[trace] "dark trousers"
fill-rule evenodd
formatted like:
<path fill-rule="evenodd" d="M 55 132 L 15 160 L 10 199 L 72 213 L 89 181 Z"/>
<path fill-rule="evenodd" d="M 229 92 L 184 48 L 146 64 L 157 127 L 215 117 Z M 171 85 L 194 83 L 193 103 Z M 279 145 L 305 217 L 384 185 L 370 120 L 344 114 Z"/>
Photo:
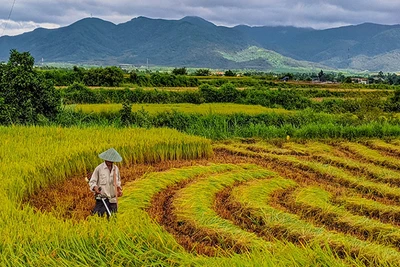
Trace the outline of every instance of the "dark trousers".
<path fill-rule="evenodd" d="M 93 215 L 97 214 L 99 216 L 104 216 L 105 213 L 107 216 L 107 217 L 109 216 L 102 200 L 96 199 L 96 204 L 92 212 Z M 105 202 L 109 209 L 111 213 L 113 213 L 117 212 L 117 204 L 115 203 L 111 203 L 110 204 L 109 199 L 105 199 Z"/>

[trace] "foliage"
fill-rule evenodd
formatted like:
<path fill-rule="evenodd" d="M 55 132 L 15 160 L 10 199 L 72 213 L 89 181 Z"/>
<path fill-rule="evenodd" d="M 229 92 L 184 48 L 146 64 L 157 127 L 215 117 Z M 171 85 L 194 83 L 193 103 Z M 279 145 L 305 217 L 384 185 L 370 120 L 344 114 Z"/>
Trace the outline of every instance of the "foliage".
<path fill-rule="evenodd" d="M 187 69 L 184 67 L 180 68 L 174 68 L 172 72 L 172 74 L 177 75 L 187 75 Z"/>
<path fill-rule="evenodd" d="M 232 77 L 236 76 L 236 75 L 233 71 L 229 70 L 225 71 L 225 76 Z"/>
<path fill-rule="evenodd" d="M 8 63 L 0 66 L 0 109 L 1 107 L 0 118 L 2 124 L 14 124 L 18 123 L 25 124 L 36 123 L 44 119 L 53 119 L 56 117 L 60 107 L 60 97 L 59 93 L 49 81 L 45 79 L 43 75 L 34 71 L 33 67 L 34 63 L 33 57 L 27 52 L 20 53 L 15 50 L 11 50 Z"/>
<path fill-rule="evenodd" d="M 74 83 L 62 91 L 65 105 L 66 104 L 77 103 L 95 103 L 96 101 L 96 95 L 93 91 L 83 84 L 82 83 L 74 82 Z"/>
<path fill-rule="evenodd" d="M 307 110 L 299 112 L 287 112 L 273 111 L 256 114 L 233 113 L 231 114 L 220 114 L 212 112 L 199 114 L 193 113 L 189 113 L 176 110 L 152 113 L 142 107 L 131 113 L 132 117 L 132 121 L 131 126 L 136 126 L 149 128 L 154 127 L 166 127 L 173 128 L 186 133 L 203 136 L 208 138 L 217 139 L 225 139 L 235 137 L 247 137 L 245 138 L 257 137 L 269 139 L 272 138 L 284 138 L 288 135 L 299 138 L 344 138 L 352 140 L 364 137 L 395 137 L 400 135 L 399 119 L 393 118 L 372 118 L 365 116 L 361 118 L 351 114 L 345 114 L 339 115 L 323 113 L 316 113 L 311 110 Z M 118 110 L 113 112 L 91 113 L 68 111 L 76 114 L 72 116 L 79 124 L 90 125 L 121 125 L 121 116 Z M 60 120 L 58 123 L 62 125 L 71 125 L 71 122 L 66 115 L 66 121 Z"/>
<path fill-rule="evenodd" d="M 122 105 L 122 108 L 120 112 L 121 120 L 121 121 L 124 125 L 128 125 L 131 123 L 132 119 L 132 104 L 128 101 L 124 101 Z"/>
<path fill-rule="evenodd" d="M 225 83 L 219 88 L 206 83 L 199 86 L 199 90 L 173 91 L 160 89 L 148 90 L 144 90 L 140 88 L 119 90 L 107 89 L 92 89 L 82 88 L 79 90 L 71 90 L 75 85 L 66 89 L 61 89 L 64 98 L 64 102 L 68 104 L 79 103 L 123 103 L 126 99 L 133 103 L 191 103 L 195 104 L 208 103 L 218 103 L 225 102 L 242 104 L 259 105 L 271 108 L 277 108 L 281 107 L 290 110 L 301 110 L 310 108 L 318 112 L 324 112 L 341 113 L 352 112 L 359 116 L 373 116 L 378 117 L 382 115 L 383 111 L 395 111 L 392 97 L 395 91 L 389 91 L 377 90 L 369 92 L 364 92 L 357 90 L 338 91 L 309 89 L 305 90 L 284 89 L 270 90 L 269 87 L 258 87 L 241 90 L 236 89 L 232 83 Z M 329 98 L 319 102 L 310 100 L 309 98 Z"/>
<path fill-rule="evenodd" d="M 199 76 L 209 76 L 211 73 L 212 72 L 208 69 L 199 69 L 195 71 L 194 75 Z"/>
<path fill-rule="evenodd" d="M 236 89 L 234 85 L 230 83 L 227 83 L 220 87 L 219 92 L 220 90 L 220 102 L 226 102 L 235 103 L 238 99 L 240 96 L 240 92 Z"/>
<path fill-rule="evenodd" d="M 396 112 L 400 112 L 400 89 L 396 89 L 393 97 L 390 98 L 386 101 L 385 106 L 385 110 L 387 111 Z"/>
<path fill-rule="evenodd" d="M 197 78 L 185 76 L 185 75 L 178 74 L 158 73 L 148 74 L 138 73 L 134 71 L 129 74 L 129 82 L 136 84 L 140 86 L 149 86 L 172 87 L 194 87 L 199 85 Z"/>
<path fill-rule="evenodd" d="M 85 69 L 80 67 L 74 66 L 72 70 L 70 69 L 57 69 L 43 70 L 41 71 L 47 79 L 52 80 L 55 85 L 60 86 L 68 86 L 76 82 L 78 83 L 82 83 L 87 86 L 107 86 L 112 87 L 119 86 L 124 80 L 124 75 L 123 71 L 119 68 L 115 66 L 108 67 L 102 68 L 95 68 Z"/>
<path fill-rule="evenodd" d="M 86 71 L 83 77 L 82 81 L 85 85 L 90 86 L 109 86 L 111 87 L 118 86 L 122 83 L 124 78 L 123 73 L 121 69 L 114 66 L 113 67 L 97 68 L 93 68 Z"/>
<path fill-rule="evenodd" d="M 208 103 L 215 102 L 219 102 L 219 93 L 216 88 L 208 84 L 204 84 L 199 87 L 199 91 L 201 95 L 204 100 L 204 102 Z"/>

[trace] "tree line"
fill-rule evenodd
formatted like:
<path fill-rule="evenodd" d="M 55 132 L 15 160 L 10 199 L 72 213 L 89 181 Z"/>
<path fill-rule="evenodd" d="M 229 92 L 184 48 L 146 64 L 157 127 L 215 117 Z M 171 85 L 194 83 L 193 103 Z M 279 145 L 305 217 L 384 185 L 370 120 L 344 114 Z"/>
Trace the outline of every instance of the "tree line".
<path fill-rule="evenodd" d="M 400 112 L 400 90 L 398 89 L 384 100 L 377 95 L 363 97 L 359 99 L 333 99 L 320 102 L 311 101 L 303 90 L 274 90 L 258 85 L 252 88 L 243 90 L 237 89 L 236 84 L 227 82 L 219 86 L 207 83 L 200 84 L 199 90 L 178 92 L 159 90 L 144 90 L 140 88 L 120 90 L 110 89 L 89 89 L 84 82 L 75 81 L 65 89 L 55 89 L 51 79 L 47 78 L 46 73 L 34 70 L 34 59 L 29 53 L 12 50 L 8 63 L 0 65 L 0 124 L 28 124 L 45 123 L 56 119 L 63 111 L 61 101 L 65 104 L 82 103 L 191 103 L 199 104 L 206 103 L 224 102 L 261 105 L 267 107 L 280 107 L 290 110 L 300 110 L 309 109 L 315 112 L 342 113 L 352 113 L 360 117 L 375 116 L 381 112 Z M 110 85 L 115 85 L 115 76 L 120 77 L 121 70 L 115 67 L 84 70 L 76 67 L 71 71 L 82 80 L 91 85 L 97 84 L 101 81 Z M 161 84 L 165 74 L 156 73 L 150 75 L 151 80 Z"/>

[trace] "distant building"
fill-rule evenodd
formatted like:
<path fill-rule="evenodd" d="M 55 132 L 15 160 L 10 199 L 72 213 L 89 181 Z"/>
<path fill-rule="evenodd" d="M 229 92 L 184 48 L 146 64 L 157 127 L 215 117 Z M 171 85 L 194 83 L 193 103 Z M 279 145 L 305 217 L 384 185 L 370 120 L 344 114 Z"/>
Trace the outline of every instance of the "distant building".
<path fill-rule="evenodd" d="M 132 64 L 120 64 L 117 66 L 121 69 L 126 70 L 134 69 L 136 67 Z"/>
<path fill-rule="evenodd" d="M 367 78 L 351 78 L 352 83 L 367 84 L 369 83 Z"/>
<path fill-rule="evenodd" d="M 214 71 L 213 75 L 218 76 L 224 76 L 225 74 L 225 72 L 219 71 L 215 72 Z"/>
<path fill-rule="evenodd" d="M 290 79 L 288 76 L 286 76 L 282 78 L 281 81 L 286 82 Z"/>

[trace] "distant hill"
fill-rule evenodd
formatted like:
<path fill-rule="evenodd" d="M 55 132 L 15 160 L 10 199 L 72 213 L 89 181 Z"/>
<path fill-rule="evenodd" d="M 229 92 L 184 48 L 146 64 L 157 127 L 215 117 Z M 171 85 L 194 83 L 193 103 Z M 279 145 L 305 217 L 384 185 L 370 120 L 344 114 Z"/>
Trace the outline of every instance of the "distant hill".
<path fill-rule="evenodd" d="M 41 28 L 16 36 L 8 36 L 0 37 L 0 60 L 4 61 L 8 60 L 10 48 L 29 52 L 39 61 L 43 58 L 45 62 L 61 62 L 109 65 L 124 64 L 145 65 L 148 61 L 153 65 L 177 67 L 195 67 L 228 69 L 243 68 L 266 70 L 292 70 L 333 68 L 391 72 L 400 71 L 400 25 L 381 25 L 369 23 L 323 30 L 317 30 L 309 28 L 283 27 L 252 27 L 241 25 L 233 27 L 217 26 L 199 17 L 188 17 L 178 20 L 151 19 L 144 17 L 139 17 L 118 25 L 96 18 L 86 18 L 65 27 L 50 30 Z"/>

